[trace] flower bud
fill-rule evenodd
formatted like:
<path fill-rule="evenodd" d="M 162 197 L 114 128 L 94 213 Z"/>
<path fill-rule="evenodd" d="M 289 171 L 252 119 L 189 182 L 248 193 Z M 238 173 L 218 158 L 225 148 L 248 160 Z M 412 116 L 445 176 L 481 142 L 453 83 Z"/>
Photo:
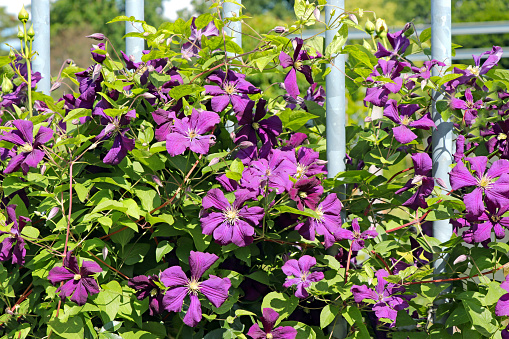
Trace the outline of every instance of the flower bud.
<path fill-rule="evenodd" d="M 404 34 L 406 37 L 410 37 L 415 32 L 414 25 L 411 23 L 407 23 L 404 28 L 403 30 Z"/>
<path fill-rule="evenodd" d="M 46 165 L 44 162 L 43 164 L 40 168 L 40 174 L 43 175 L 45 173 L 46 169 Z"/>
<path fill-rule="evenodd" d="M 20 40 L 24 39 L 24 33 L 22 29 L 20 29 L 22 28 L 18 26 L 18 31 L 17 36 L 19 40 L 20 38 Z"/>
<path fill-rule="evenodd" d="M 79 125 L 80 124 L 80 120 L 78 119 L 73 119 L 71 123 L 74 125 Z"/>
<path fill-rule="evenodd" d="M 146 92 L 140 95 L 140 96 L 146 99 L 152 99 L 156 98 L 153 94 Z"/>
<path fill-rule="evenodd" d="M 96 33 L 92 34 L 85 37 L 90 38 L 96 40 L 101 41 L 105 39 L 105 35 L 101 33 Z"/>
<path fill-rule="evenodd" d="M 357 9 L 359 17 L 361 17 L 362 18 L 364 13 L 363 10 L 364 9 L 359 8 Z"/>
<path fill-rule="evenodd" d="M 274 28 L 273 31 L 278 34 L 282 34 L 288 31 L 287 30 L 286 28 L 281 26 L 278 26 Z"/>
<path fill-rule="evenodd" d="M 109 251 L 107 247 L 105 246 L 102 250 L 102 254 L 103 260 L 106 260 L 107 256 Z"/>
<path fill-rule="evenodd" d="M 4 74 L 1 87 L 2 87 L 2 91 L 4 94 L 8 94 L 9 93 L 13 90 L 13 86 L 12 82 L 8 79 L 6 75 Z"/>
<path fill-rule="evenodd" d="M 369 35 L 373 35 L 375 30 L 375 25 L 368 19 L 365 25 L 365 30 Z"/>
<path fill-rule="evenodd" d="M 50 93 L 51 92 L 57 89 L 61 86 L 61 82 L 58 82 L 58 81 L 54 83 L 50 89 Z"/>
<path fill-rule="evenodd" d="M 35 32 L 32 24 L 30 28 L 27 32 L 27 35 L 31 38 L 33 38 L 35 36 Z"/>
<path fill-rule="evenodd" d="M 208 166 L 212 166 L 218 163 L 219 163 L 220 159 L 221 158 L 216 157 L 214 158 L 209 162 Z"/>
<path fill-rule="evenodd" d="M 48 220 L 50 220 L 57 215 L 57 214 L 60 210 L 59 207 L 53 207 L 50 211 L 47 217 Z"/>
<path fill-rule="evenodd" d="M 352 13 L 351 12 L 348 16 L 350 20 L 356 24 L 357 26 L 358 24 L 358 20 L 356 15 Z"/>
<path fill-rule="evenodd" d="M 459 263 L 463 262 L 467 260 L 467 256 L 463 254 L 461 255 L 460 255 L 454 260 L 453 264 L 455 265 Z"/>
<path fill-rule="evenodd" d="M 10 60 L 14 60 L 16 59 L 16 55 L 13 49 L 11 49 L 9 53 L 9 56 Z"/>
<path fill-rule="evenodd" d="M 154 175 L 151 176 L 151 177 L 154 183 L 156 183 L 158 186 L 162 187 L 164 186 L 162 182 L 158 176 Z"/>
<path fill-rule="evenodd" d="M 239 144 L 239 148 L 242 149 L 244 149 L 250 147 L 255 145 L 252 142 L 248 141 L 243 141 Z"/>
<path fill-rule="evenodd" d="M 29 18 L 29 14 L 25 9 L 23 4 L 22 8 L 18 14 L 18 20 L 22 22 L 27 22 Z"/>
<path fill-rule="evenodd" d="M 386 35 L 388 31 L 388 28 L 386 23 L 384 19 L 378 18 L 377 19 L 375 25 L 375 32 L 380 36 Z"/>
<path fill-rule="evenodd" d="M 321 16 L 319 8 L 315 8 L 313 12 L 313 14 L 316 20 L 319 21 L 320 21 Z"/>

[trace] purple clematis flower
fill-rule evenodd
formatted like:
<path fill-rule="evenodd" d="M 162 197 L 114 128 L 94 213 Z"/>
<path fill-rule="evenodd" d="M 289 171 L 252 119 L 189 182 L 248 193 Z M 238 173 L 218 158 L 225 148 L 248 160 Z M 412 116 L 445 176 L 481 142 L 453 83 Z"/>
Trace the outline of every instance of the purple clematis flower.
<path fill-rule="evenodd" d="M 320 184 L 320 180 L 314 177 L 310 178 L 302 178 L 298 180 L 290 190 L 289 193 L 290 198 L 296 202 L 299 209 L 304 210 L 305 206 L 312 209 L 315 209 L 320 200 L 321 195 L 323 194 L 323 188 Z"/>
<path fill-rule="evenodd" d="M 465 159 L 469 162 L 475 174 L 475 178 L 466 167 L 463 162 L 459 162 L 450 172 L 450 180 L 452 189 L 456 190 L 464 187 L 475 186 L 474 190 L 464 196 L 464 201 L 468 212 L 475 216 L 480 216 L 485 209 L 483 198 L 483 193 L 487 204 L 491 204 L 495 207 L 500 207 L 509 204 L 509 160 L 504 159 L 495 161 L 486 173 L 486 167 L 488 158 L 483 156 Z"/>
<path fill-rule="evenodd" d="M 466 141 L 464 136 L 460 134 L 457 138 L 456 141 L 456 150 L 453 156 L 456 163 L 461 162 L 464 157 L 465 159 L 465 153 L 464 155 L 465 149 L 465 141 Z"/>
<path fill-rule="evenodd" d="M 434 59 L 432 60 L 424 61 L 423 65 L 422 67 L 418 67 L 412 66 L 411 69 L 415 74 L 410 77 L 413 77 L 420 78 L 425 80 L 430 78 L 431 76 L 431 69 L 435 66 L 439 65 L 438 66 L 444 67 L 447 65 L 444 63 Z"/>
<path fill-rule="evenodd" d="M 451 104 L 451 108 L 456 109 L 460 109 L 465 111 L 463 115 L 463 120 L 467 126 L 471 126 L 478 114 L 478 109 L 482 108 L 482 100 L 478 100 L 475 103 L 469 87 L 465 92 L 465 96 L 466 100 L 462 100 L 457 98 L 452 98 Z"/>
<path fill-rule="evenodd" d="M 100 43 L 97 45 L 91 45 L 94 46 L 90 48 L 93 60 L 98 63 L 102 63 L 106 58 L 107 56 L 104 54 L 100 54 L 93 51 L 100 50 L 106 51 L 105 50 L 105 45 L 104 43 Z"/>
<path fill-rule="evenodd" d="M 243 113 L 246 109 L 246 107 L 251 100 L 249 98 L 246 94 L 253 94 L 258 93 L 261 91 L 245 79 L 245 75 L 228 70 L 227 74 L 221 70 L 217 70 L 207 78 L 208 80 L 213 82 L 220 86 L 208 85 L 204 86 L 206 93 L 213 96 L 211 103 L 212 110 L 216 112 L 222 112 L 231 103 L 235 113 Z"/>
<path fill-rule="evenodd" d="M 341 228 L 341 220 L 340 213 L 342 205 L 336 194 L 334 193 L 328 195 L 318 206 L 314 211 L 318 214 L 318 218 L 308 217 L 306 221 L 296 226 L 296 230 L 306 239 L 313 241 L 315 238 L 315 232 L 324 236 L 324 242 L 325 248 L 330 248 L 337 239 L 338 241 L 338 234 Z"/>
<path fill-rule="evenodd" d="M 503 159 L 509 159 L 509 142 L 508 138 L 509 134 L 509 119 L 504 121 L 500 121 L 496 124 L 491 124 L 491 128 L 487 130 L 481 130 L 481 135 L 485 137 L 488 136 L 495 136 L 486 142 L 486 146 L 489 152 L 491 153 L 498 149 L 501 153 L 500 157 Z"/>
<path fill-rule="evenodd" d="M 254 115 L 252 108 L 254 102 L 250 102 L 244 112 L 237 115 L 238 122 L 242 127 L 236 135 L 235 142 L 249 141 L 256 145 L 257 143 L 257 134 L 263 143 L 269 143 L 274 146 L 278 143 L 276 138 L 282 131 L 282 124 L 281 120 L 278 116 L 274 115 L 266 119 L 263 119 L 266 114 L 265 105 L 267 100 L 261 99 L 257 103 Z"/>
<path fill-rule="evenodd" d="M 201 40 L 202 36 L 219 36 L 219 31 L 214 24 L 213 20 L 203 28 L 198 30 L 195 23 L 196 17 L 193 16 L 191 26 L 191 36 L 189 37 L 189 41 L 183 44 L 181 51 L 182 56 L 189 61 L 192 57 L 196 57 L 201 49 Z"/>
<path fill-rule="evenodd" d="M 136 295 L 138 300 L 142 300 L 148 297 L 149 299 L 149 313 L 151 316 L 162 313 L 164 308 L 163 301 L 163 297 L 164 295 L 159 286 L 155 283 L 160 281 L 158 276 L 154 275 L 149 276 L 142 275 L 131 278 L 128 282 L 128 286 L 136 290 Z"/>
<path fill-rule="evenodd" d="M 509 316 L 509 293 L 508 293 L 501 296 L 496 305 L 495 310 L 495 314 L 498 316 Z M 509 292 L 509 275 L 507 275 L 505 279 L 506 280 L 501 283 L 500 287 Z M 504 331 L 507 331 L 507 327 L 506 330 Z"/>
<path fill-rule="evenodd" d="M 190 251 L 189 261 L 191 276 L 190 280 L 185 274 L 180 266 L 172 266 L 165 270 L 161 274 L 161 281 L 168 289 L 163 298 L 164 308 L 170 312 L 181 312 L 185 298 L 188 294 L 190 298 L 190 305 L 182 321 L 187 325 L 193 327 L 197 325 L 202 319 L 201 305 L 198 296 L 199 293 L 203 294 L 215 307 L 220 307 L 228 297 L 228 291 L 231 286 L 231 281 L 227 278 L 220 278 L 211 274 L 209 279 L 201 282 L 199 280 L 203 275 L 217 260 L 218 256 L 214 254 Z"/>
<path fill-rule="evenodd" d="M 279 316 L 277 312 L 270 308 L 263 308 L 263 315 L 261 320 L 263 327 L 263 331 L 258 324 L 253 324 L 250 328 L 247 334 L 249 336 L 253 339 L 264 339 L 268 338 L 277 339 L 295 339 L 297 335 L 297 330 L 290 326 L 285 326 L 274 329 L 274 327 Z"/>
<path fill-rule="evenodd" d="M 113 118 L 103 113 L 105 112 L 97 114 L 101 116 L 101 124 L 106 126 L 95 138 L 95 140 L 105 140 L 115 136 L 112 147 L 103 159 L 103 163 L 108 164 L 117 165 L 124 159 L 128 152 L 133 150 L 135 146 L 135 140 L 124 137 L 129 128 L 124 128 L 121 126 L 128 126 L 132 120 L 136 118 L 136 112 L 134 109 L 119 117 L 118 116 Z"/>
<path fill-rule="evenodd" d="M 251 207 L 243 206 L 249 195 L 241 191 L 237 192 L 236 198 L 233 204 L 230 204 L 221 190 L 214 188 L 209 191 L 202 201 L 202 205 L 204 209 L 215 208 L 220 210 L 220 212 L 208 212 L 200 219 L 203 233 L 208 235 L 212 235 L 217 242 L 222 245 L 233 243 L 240 247 L 246 246 L 252 243 L 254 233 L 254 226 L 259 224 L 263 217 L 263 208 L 256 206 Z"/>
<path fill-rule="evenodd" d="M 45 154 L 42 149 L 42 145 L 52 139 L 53 135 L 53 130 L 42 125 L 34 139 L 33 132 L 33 124 L 31 121 L 21 120 L 15 120 L 11 123 L 18 129 L 4 134 L 1 139 L 15 144 L 19 153 L 13 157 L 5 169 L 4 174 L 11 173 L 17 171 L 21 168 L 24 175 L 28 173 L 30 167 L 37 168 L 37 166 L 43 159 Z"/>
<path fill-rule="evenodd" d="M 280 64 L 284 68 L 292 67 L 285 77 L 284 82 L 285 88 L 290 96 L 296 98 L 300 93 L 297 82 L 297 71 L 301 72 L 305 76 L 307 81 L 311 84 L 315 83 L 312 78 L 312 71 L 310 65 L 303 65 L 302 60 L 310 60 L 310 58 L 306 51 L 301 49 L 304 43 L 303 40 L 299 38 L 295 38 L 292 42 L 294 49 L 293 57 L 291 57 L 282 50 L 279 56 Z"/>
<path fill-rule="evenodd" d="M 409 307 L 407 300 L 412 296 L 406 296 L 398 295 L 406 291 L 404 287 L 396 287 L 397 285 L 393 283 L 388 283 L 384 278 L 390 275 L 388 272 L 382 269 L 376 272 L 375 275 L 378 281 L 374 290 L 369 288 L 365 285 L 353 285 L 351 289 L 355 302 L 360 303 L 366 299 L 373 300 L 375 303 L 372 308 L 378 320 L 382 318 L 392 320 L 390 327 L 394 327 L 398 311 L 403 310 Z"/>
<path fill-rule="evenodd" d="M 174 119 L 174 124 L 171 132 L 166 137 L 166 146 L 168 153 L 172 156 L 180 155 L 187 149 L 199 154 L 207 154 L 211 145 L 216 141 L 214 135 L 202 135 L 209 132 L 214 128 L 214 126 L 220 121 L 220 117 L 216 113 L 207 111 L 198 112 L 197 110 L 193 109 L 191 116 L 180 119 Z"/>
<path fill-rule="evenodd" d="M 361 233 L 360 226 L 358 222 L 358 218 L 354 218 L 352 222 L 352 227 L 353 231 L 351 231 L 343 228 L 342 227 L 338 233 L 338 237 L 342 239 L 347 239 L 352 240 L 351 246 L 353 251 L 359 251 L 365 247 L 364 239 L 375 238 L 378 234 L 374 227 L 371 227 L 365 231 Z"/>
<path fill-rule="evenodd" d="M 316 83 L 313 83 L 308 89 L 304 98 L 304 100 L 313 101 L 317 103 L 318 105 L 323 106 L 325 102 L 326 94 L 324 88 Z"/>
<path fill-rule="evenodd" d="M 384 116 L 388 117 L 392 121 L 400 125 L 400 126 L 393 128 L 394 138 L 399 142 L 403 144 L 409 143 L 417 138 L 417 135 L 412 132 L 409 127 L 428 130 L 432 127 L 436 127 L 429 113 L 427 113 L 419 119 L 414 121 L 411 117 L 421 107 L 417 104 L 408 104 L 398 105 L 396 100 L 390 99 L 385 106 L 384 111 Z"/>
<path fill-rule="evenodd" d="M 432 161 L 427 153 L 416 153 L 411 156 L 414 166 L 414 171 L 415 177 L 407 181 L 407 183 L 400 189 L 395 192 L 395 194 L 401 194 L 401 193 L 417 186 L 417 191 L 413 194 L 411 198 L 404 202 L 403 205 L 408 207 L 416 211 L 419 207 L 427 209 L 428 205 L 424 199 L 429 196 L 433 190 L 434 186 L 434 182 L 433 177 L 430 177 L 432 166 Z"/>
<path fill-rule="evenodd" d="M 308 296 L 307 288 L 309 288 L 312 282 L 317 282 L 325 278 L 323 272 L 310 272 L 311 267 L 316 266 L 316 259 L 308 255 L 304 255 L 299 259 L 289 259 L 282 267 L 283 272 L 288 276 L 283 286 L 286 288 L 296 285 L 296 289 L 295 296 L 299 298 L 307 298 Z"/>
<path fill-rule="evenodd" d="M 378 50 L 375 54 L 376 58 L 388 57 L 391 59 L 396 57 L 399 55 L 403 55 L 410 44 L 410 40 L 404 35 L 405 30 L 401 30 L 394 33 L 388 33 L 387 38 L 393 49 L 393 51 L 389 51 L 378 41 Z"/>
<path fill-rule="evenodd" d="M 101 267 L 96 263 L 92 261 L 83 261 L 80 269 L 77 259 L 72 253 L 72 251 L 67 252 L 67 253 L 62 266 L 51 269 L 48 276 L 49 281 L 55 286 L 59 283 L 66 281 L 63 285 L 58 288 L 56 292 L 60 292 L 60 296 L 63 301 L 66 297 L 71 296 L 70 300 L 81 306 L 85 304 L 89 295 L 93 295 L 100 292 L 99 287 L 95 279 L 91 275 L 94 273 L 102 272 Z"/>
<path fill-rule="evenodd" d="M 0 231 L 0 235 L 6 234 L 10 235 L 0 243 L 0 261 L 4 261 L 11 260 L 12 264 L 24 265 L 26 252 L 24 239 L 20 235 L 24 226 L 31 221 L 29 218 L 22 216 L 19 217 L 19 224 L 15 213 L 16 205 L 13 204 L 6 206 L 7 218 L 5 226 L 10 228 L 8 232 Z"/>
<path fill-rule="evenodd" d="M 376 106 L 384 107 L 387 102 L 389 93 L 397 93 L 402 88 L 403 80 L 400 76 L 401 72 L 405 67 L 409 67 L 409 64 L 405 62 L 399 62 L 395 60 L 389 60 L 379 59 L 377 65 L 374 70 L 366 80 L 376 86 L 375 87 L 367 88 L 364 103 L 367 107 L 367 102 L 369 102 Z M 382 77 L 390 79 L 391 82 L 377 80 L 373 77 Z"/>
<path fill-rule="evenodd" d="M 491 240 L 491 233 L 493 229 L 497 239 L 503 239 L 505 236 L 505 232 L 504 228 L 509 230 L 509 217 L 502 217 L 509 209 L 509 205 L 506 205 L 498 209 L 489 204 L 488 204 L 487 208 L 480 216 L 476 217 L 471 217 L 467 214 L 466 218 L 474 221 L 481 222 L 481 223 L 474 225 L 473 231 L 472 238 L 474 242 L 479 243 L 487 240 Z"/>

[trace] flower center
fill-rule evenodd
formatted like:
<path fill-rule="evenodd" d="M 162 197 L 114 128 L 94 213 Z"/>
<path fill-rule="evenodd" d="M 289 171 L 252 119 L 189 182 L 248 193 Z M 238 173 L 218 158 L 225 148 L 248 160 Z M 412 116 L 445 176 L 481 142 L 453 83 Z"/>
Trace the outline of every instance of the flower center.
<path fill-rule="evenodd" d="M 501 219 L 500 216 L 496 215 L 491 215 L 491 217 L 490 218 L 493 223 L 498 223 L 500 220 Z"/>
<path fill-rule="evenodd" d="M 238 219 L 238 210 L 230 207 L 230 208 L 223 212 L 223 215 L 227 222 L 231 225 L 233 225 Z"/>
<path fill-rule="evenodd" d="M 271 175 L 271 171 L 269 167 L 265 172 L 265 173 L 267 177 Z"/>
<path fill-rule="evenodd" d="M 234 83 L 228 82 L 224 85 L 224 90 L 228 95 L 232 95 L 232 94 L 236 93 L 236 87 Z"/>
<path fill-rule="evenodd" d="M 273 334 L 271 333 L 267 333 L 266 336 L 267 339 L 273 339 Z"/>
<path fill-rule="evenodd" d="M 472 65 L 468 66 L 467 71 L 468 71 L 472 74 L 476 76 L 479 76 L 480 72 L 480 70 L 479 66 L 470 66 Z"/>
<path fill-rule="evenodd" d="M 198 133 L 193 129 L 189 129 L 188 131 L 188 135 L 189 139 L 191 139 L 192 140 L 198 136 Z"/>
<path fill-rule="evenodd" d="M 412 121 L 410 117 L 408 116 L 404 116 L 401 121 L 401 124 L 406 126 Z"/>
<path fill-rule="evenodd" d="M 76 281 L 81 279 L 82 278 L 80 274 L 75 274 L 74 277 L 75 282 Z"/>
<path fill-rule="evenodd" d="M 26 152 L 32 152 L 33 150 L 33 146 L 31 144 L 28 143 L 24 144 L 24 145 L 20 147 L 21 152 L 25 153 Z"/>
<path fill-rule="evenodd" d="M 319 218 L 317 219 L 320 220 L 321 220 L 324 214 L 324 213 L 321 208 L 322 207 L 318 207 L 315 211 Z"/>
<path fill-rule="evenodd" d="M 294 64 L 295 69 L 300 70 L 301 70 L 303 65 L 301 61 L 295 61 Z"/>
<path fill-rule="evenodd" d="M 485 176 L 484 176 L 478 180 L 478 186 L 484 188 L 488 188 L 491 183 L 492 183 L 492 180 L 491 180 Z"/>
<path fill-rule="evenodd" d="M 503 133 L 500 133 L 497 137 L 498 140 L 506 140 L 507 138 L 507 134 Z"/>
<path fill-rule="evenodd" d="M 200 283 L 197 280 L 193 279 L 189 281 L 188 282 L 187 286 L 188 288 L 190 293 L 197 294 L 200 290 L 199 285 L 200 287 Z"/>
<path fill-rule="evenodd" d="M 307 198 L 307 193 L 305 192 L 299 192 L 299 196 L 304 199 Z"/>
<path fill-rule="evenodd" d="M 305 172 L 307 168 L 308 167 L 303 165 L 299 163 L 297 165 L 296 173 L 295 177 L 298 178 L 300 178 Z"/>
<path fill-rule="evenodd" d="M 252 122 L 252 127 L 256 130 L 258 130 L 260 127 L 259 123 L 255 122 L 253 124 Z"/>
<path fill-rule="evenodd" d="M 150 292 L 150 296 L 153 297 L 155 297 L 158 293 L 157 289 L 155 288 L 153 288 Z"/>
<path fill-rule="evenodd" d="M 420 71 L 422 73 L 426 72 L 427 70 L 425 66 L 421 68 Z"/>
<path fill-rule="evenodd" d="M 471 109 L 474 108 L 474 102 L 467 101 L 466 104 L 467 108 Z"/>

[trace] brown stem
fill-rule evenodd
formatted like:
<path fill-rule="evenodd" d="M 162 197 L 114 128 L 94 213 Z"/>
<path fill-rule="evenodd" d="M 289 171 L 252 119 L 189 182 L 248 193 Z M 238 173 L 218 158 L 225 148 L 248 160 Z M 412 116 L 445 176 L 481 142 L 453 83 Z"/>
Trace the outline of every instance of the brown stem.
<path fill-rule="evenodd" d="M 353 246 L 353 240 L 350 245 L 349 252 L 348 254 L 346 267 L 345 274 L 344 284 L 346 285 L 348 278 L 348 270 L 349 272 L 351 258 Z"/>
<path fill-rule="evenodd" d="M 72 209 L 72 192 L 73 172 L 73 166 L 74 162 L 71 161 L 70 168 L 70 173 L 69 194 L 69 205 L 68 218 L 67 227 L 66 238 L 65 242 L 63 255 L 65 261 L 65 258 L 67 253 L 68 243 L 70 232 L 71 219 Z"/>
<path fill-rule="evenodd" d="M 400 174 L 401 174 L 413 169 L 415 167 L 411 167 L 406 169 L 405 169 L 401 171 L 400 171 L 392 176 L 387 182 L 388 183 L 390 183 L 394 178 Z"/>
<path fill-rule="evenodd" d="M 127 280 L 129 280 L 129 277 L 119 271 L 106 263 L 98 257 L 89 251 L 87 252 L 94 257 L 97 260 L 106 266 L 120 275 Z"/>
<path fill-rule="evenodd" d="M 384 265 L 386 268 L 386 269 L 389 273 L 391 275 L 393 274 L 392 271 L 383 258 L 377 253 L 373 250 L 371 250 L 371 253 L 375 255 Z"/>

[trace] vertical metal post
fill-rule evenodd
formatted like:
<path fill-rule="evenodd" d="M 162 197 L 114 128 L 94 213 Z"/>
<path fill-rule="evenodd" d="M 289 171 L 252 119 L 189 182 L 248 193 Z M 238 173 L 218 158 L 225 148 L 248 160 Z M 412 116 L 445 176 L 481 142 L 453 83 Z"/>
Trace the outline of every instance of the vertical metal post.
<path fill-rule="evenodd" d="M 35 33 L 33 45 L 33 50 L 38 52 L 32 64 L 34 72 L 41 72 L 42 79 L 38 82 L 37 89 L 43 93 L 49 96 L 51 85 L 50 62 L 50 0 L 33 0 L 31 8 L 32 16 L 32 21 Z"/>
<path fill-rule="evenodd" d="M 225 33 L 229 36 L 233 37 L 234 42 L 238 44 L 242 48 L 242 36 L 241 32 L 242 30 L 240 21 L 236 21 L 234 22 L 230 22 L 224 29 Z M 240 12 L 240 6 L 236 4 L 228 2 L 224 2 L 223 5 L 223 18 L 238 17 Z M 237 3 L 241 4 L 242 2 L 241 0 L 237 0 Z"/>
<path fill-rule="evenodd" d="M 433 131 L 432 140 L 432 145 L 433 177 L 442 179 L 450 190 L 449 177 L 450 165 L 452 164 L 453 144 L 453 126 L 452 122 L 443 120 L 436 107 L 436 102 L 444 97 L 439 92 L 433 92 L 432 118 L 438 128 Z M 443 62 L 450 66 L 451 62 L 451 0 L 431 0 L 432 27 L 431 48 L 432 58 Z M 452 235 L 452 226 L 448 220 L 433 221 L 433 236 L 442 242 L 448 241 Z M 446 258 L 437 258 L 434 264 L 434 274 L 440 274 L 445 272 Z M 433 67 L 433 75 L 439 75 L 439 71 Z M 445 322 L 445 316 L 444 319 L 435 319 L 439 322 Z"/>
<path fill-rule="evenodd" d="M 144 39 L 135 37 L 127 37 L 126 40 L 126 53 L 128 56 L 133 55 L 136 61 L 141 61 L 142 52 L 144 49 Z M 133 16 L 139 20 L 144 20 L 144 0 L 126 0 L 125 5 L 125 13 L 127 17 Z M 126 33 L 137 32 L 143 32 L 142 24 L 136 23 L 126 22 Z"/>
<path fill-rule="evenodd" d="M 333 65 L 326 65 L 332 70 L 326 77 L 326 148 L 328 178 L 334 178 L 337 173 L 345 171 L 346 145 L 346 135 L 345 131 L 346 121 L 346 107 L 345 64 L 345 55 L 337 55 L 333 60 Z M 344 11 L 345 0 L 327 0 L 327 4 L 325 7 L 325 22 L 329 24 L 333 23 Z M 348 328 L 347 323 L 341 315 L 338 315 L 338 319 L 334 322 L 335 326 L 329 326 L 329 330 L 332 334 L 331 338 L 341 339 L 346 337 Z M 332 41 L 339 29 L 339 19 L 334 25 L 334 29 L 330 29 L 325 32 L 325 46 L 329 45 Z M 339 197 L 340 199 L 344 199 L 344 188 L 343 188 Z M 345 215 L 342 210 L 342 219 L 345 220 Z M 332 250 L 336 252 L 337 248 Z"/>
<path fill-rule="evenodd" d="M 233 37 L 233 41 L 242 48 L 242 33 L 241 35 L 242 28 L 240 20 L 233 22 L 230 21 L 228 25 L 224 27 L 224 33 L 229 36 Z M 223 18 L 238 17 L 240 12 L 240 6 L 236 4 L 228 2 L 224 2 L 223 5 Z M 228 120 L 225 126 L 227 131 L 231 134 L 235 131 L 235 124 L 230 120 Z M 235 53 L 228 52 L 228 56 L 234 56 Z M 242 2 L 241 0 L 236 0 L 240 5 Z"/>
<path fill-rule="evenodd" d="M 345 171 L 346 143 L 345 127 L 346 121 L 346 100 L 345 93 L 346 89 L 345 84 L 345 56 L 340 54 L 333 59 L 334 65 L 327 65 L 331 68 L 331 72 L 326 76 L 326 130 L 327 162 L 328 177 L 333 178 L 339 172 Z M 344 0 L 328 0 L 325 9 L 325 21 L 330 24 L 343 12 L 344 6 Z M 325 44 L 327 45 L 331 43 L 339 28 L 339 27 L 325 31 Z M 331 15 L 334 10 L 334 17 Z"/>

